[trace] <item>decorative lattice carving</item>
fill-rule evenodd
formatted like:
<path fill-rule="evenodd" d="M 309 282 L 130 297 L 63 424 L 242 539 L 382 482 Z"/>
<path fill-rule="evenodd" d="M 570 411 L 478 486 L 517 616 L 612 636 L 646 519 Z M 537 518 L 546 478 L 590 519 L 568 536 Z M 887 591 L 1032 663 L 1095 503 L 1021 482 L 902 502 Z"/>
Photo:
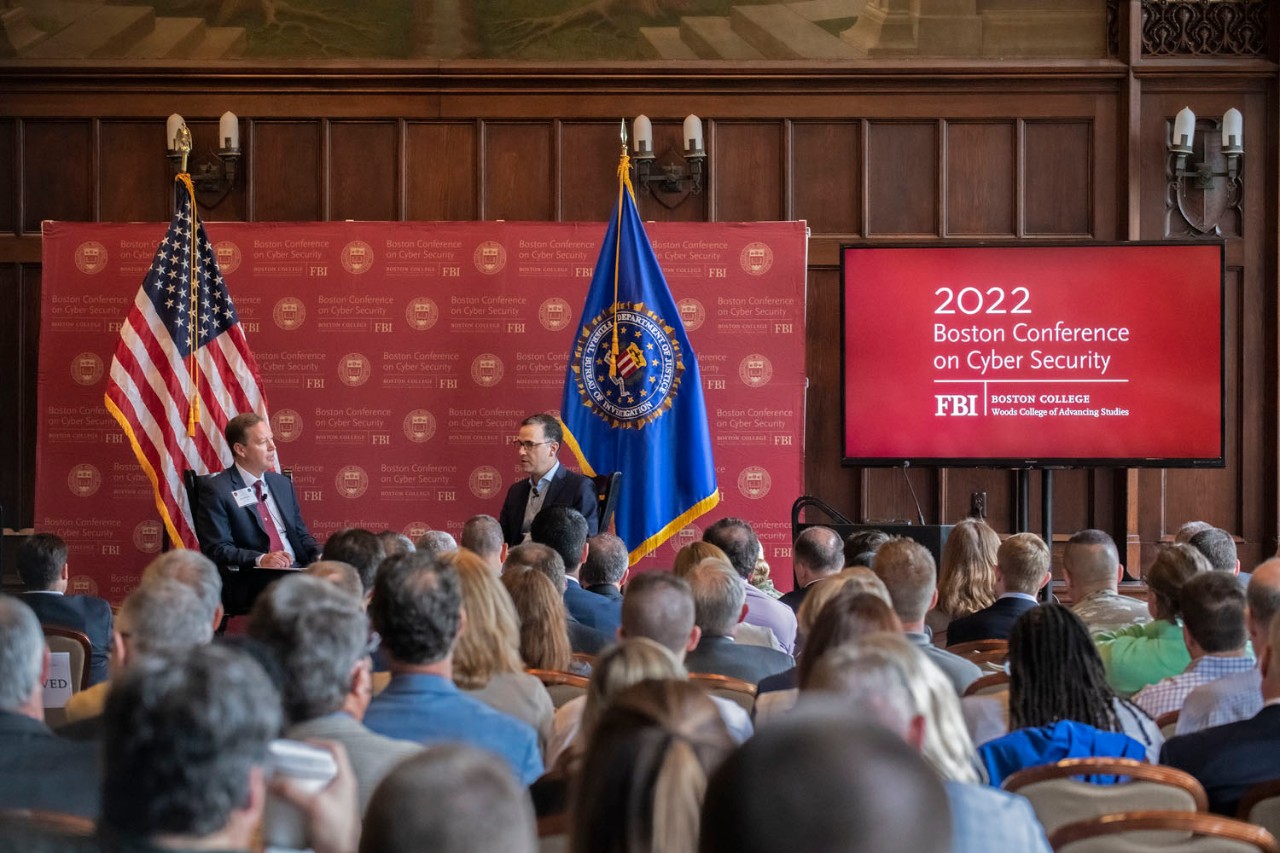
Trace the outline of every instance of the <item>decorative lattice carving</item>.
<path fill-rule="evenodd" d="M 1142 53 L 1151 56 L 1189 55 L 1196 56 L 1260 56 L 1265 54 L 1270 0 L 1142 0 Z"/>

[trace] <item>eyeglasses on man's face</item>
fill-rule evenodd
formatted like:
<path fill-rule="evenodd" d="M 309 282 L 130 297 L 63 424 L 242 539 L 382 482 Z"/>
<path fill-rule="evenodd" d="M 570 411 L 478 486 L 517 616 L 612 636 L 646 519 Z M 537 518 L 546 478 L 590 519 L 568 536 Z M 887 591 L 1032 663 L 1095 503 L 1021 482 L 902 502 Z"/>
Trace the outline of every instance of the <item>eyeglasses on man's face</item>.
<path fill-rule="evenodd" d="M 526 451 L 530 451 L 539 446 L 554 443 L 550 440 L 536 441 L 524 441 L 516 439 L 512 441 L 512 446 Z"/>

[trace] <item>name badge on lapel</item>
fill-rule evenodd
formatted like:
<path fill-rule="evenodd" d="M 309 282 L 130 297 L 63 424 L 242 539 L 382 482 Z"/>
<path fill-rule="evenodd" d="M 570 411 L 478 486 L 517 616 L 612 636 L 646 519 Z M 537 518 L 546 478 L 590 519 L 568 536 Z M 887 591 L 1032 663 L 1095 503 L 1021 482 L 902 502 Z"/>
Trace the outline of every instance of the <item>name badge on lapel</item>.
<path fill-rule="evenodd" d="M 232 495 L 236 502 L 238 507 L 246 507 L 257 503 L 257 499 L 254 491 L 250 488 L 246 487 L 232 492 Z"/>

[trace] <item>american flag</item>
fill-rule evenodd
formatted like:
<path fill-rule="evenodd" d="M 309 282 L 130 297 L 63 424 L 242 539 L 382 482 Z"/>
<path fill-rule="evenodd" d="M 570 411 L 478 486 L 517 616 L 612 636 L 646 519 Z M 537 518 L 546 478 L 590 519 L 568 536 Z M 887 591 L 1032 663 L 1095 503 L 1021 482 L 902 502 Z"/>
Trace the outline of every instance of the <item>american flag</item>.
<path fill-rule="evenodd" d="M 139 463 L 153 484 L 156 504 L 172 542 L 191 548 L 199 548 L 183 483 L 184 468 L 203 474 L 221 470 L 230 454 L 222 433 L 229 418 L 251 410 L 266 419 L 268 413 L 259 372 L 204 228 L 196 215 L 192 187 L 179 176 L 177 211 L 159 247 L 120 333 L 109 376 L 104 402 L 129 439 Z M 195 365 L 190 359 L 195 347 Z"/>

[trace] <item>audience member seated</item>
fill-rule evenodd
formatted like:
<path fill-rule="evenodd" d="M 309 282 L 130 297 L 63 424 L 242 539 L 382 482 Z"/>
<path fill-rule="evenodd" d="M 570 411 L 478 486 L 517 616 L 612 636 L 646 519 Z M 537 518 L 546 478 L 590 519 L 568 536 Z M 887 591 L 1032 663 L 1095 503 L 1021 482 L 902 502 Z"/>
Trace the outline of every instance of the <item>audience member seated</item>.
<path fill-rule="evenodd" d="M 873 571 L 881 579 L 888 590 L 894 610 L 901 621 L 906 638 L 924 651 L 927 657 L 947 675 L 959 696 L 974 681 L 983 674 L 976 664 L 933 645 L 926 630 L 925 622 L 926 614 L 938 601 L 935 562 L 927 548 L 916 541 L 901 537 L 889 540 L 880 546 L 875 556 Z"/>
<path fill-rule="evenodd" d="M 466 742 L 494 752 L 505 758 L 525 785 L 540 776 L 543 768 L 535 729 L 462 693 L 453 683 L 452 656 L 462 624 L 462 594 L 456 569 L 419 551 L 387 560 L 379 570 L 369 611 L 374 627 L 379 633 L 392 675 L 389 685 L 371 701 L 364 720 L 369 729 L 389 737 L 429 744 L 444 742 Z"/>
<path fill-rule="evenodd" d="M 1208 562 L 1199 551 L 1186 544 L 1173 544 L 1160 549 L 1144 577 L 1148 593 L 1147 605 L 1153 621 L 1118 630 L 1096 634 L 1094 640 L 1105 667 L 1109 683 L 1119 695 L 1128 697 L 1148 685 L 1184 671 L 1191 662 L 1181 627 L 1175 622 L 1179 615 L 1182 586 L 1195 574 L 1212 570 Z"/>
<path fill-rule="evenodd" d="M 855 584 L 845 584 L 834 597 L 822 608 L 812 631 L 798 659 L 796 670 L 798 689 L 770 691 L 762 695 L 758 693 L 753 714 L 757 725 L 762 725 L 784 713 L 794 705 L 800 692 L 806 689 L 816 661 L 833 648 L 852 643 L 860 638 L 874 633 L 885 632 L 903 633 L 901 623 L 889 604 L 880 597 L 864 591 Z"/>
<path fill-rule="evenodd" d="M 389 529 L 380 531 L 376 534 L 383 547 L 385 557 L 416 552 L 416 547 L 412 539 L 404 533 Z"/>
<path fill-rule="evenodd" d="M 547 577 L 538 571 L 521 570 L 505 572 L 500 579 L 513 603 L 518 618 L 520 634 L 519 646 L 521 659 L 529 669 L 565 671 L 581 675 L 590 675 L 590 667 L 573 659 L 562 597 Z"/>
<path fill-rule="evenodd" d="M 541 681 L 524 671 L 525 664 L 520 655 L 520 638 L 518 617 L 511 599 L 499 579 L 493 575 L 482 558 L 468 551 L 459 550 L 438 558 L 454 566 L 460 582 L 465 620 L 453 654 L 453 682 L 468 695 L 531 726 L 538 733 L 540 749 L 544 749 L 551 733 L 554 710 L 551 698 Z"/>
<path fill-rule="evenodd" d="M 440 745 L 400 764 L 379 786 L 366 812 L 359 850 L 364 853 L 535 853 L 537 847 L 536 831 L 528 794 L 499 759 L 479 749 L 461 744 Z"/>
<path fill-rule="evenodd" d="M 713 558 L 702 561 L 685 578 L 692 592 L 695 606 L 695 623 L 702 632 L 698 644 L 686 657 L 685 664 L 690 672 L 719 674 L 756 683 L 766 676 L 791 668 L 795 662 L 789 654 L 760 646 L 736 644 L 733 638 L 733 630 L 748 608 L 745 591 L 746 585 L 729 564 Z"/>
<path fill-rule="evenodd" d="M 1068 609 L 1056 603 L 1030 609 L 1016 622 L 1009 640 L 1009 733 L 985 743 L 977 749 L 991 785 L 998 787 L 1009 774 L 1021 769 L 1073 757 L 1123 757 L 1141 760 L 1158 753 L 1160 733 L 1151 720 L 1125 700 L 1119 700 L 1107 685 L 1102 666 L 1082 622 Z"/>
<path fill-rule="evenodd" d="M 1269 627 L 1267 647 L 1262 653 L 1261 664 L 1263 707 L 1254 717 L 1171 738 L 1165 744 L 1160 756 L 1160 763 L 1185 771 L 1196 777 L 1204 787 L 1208 796 L 1210 812 L 1234 817 L 1241 797 L 1253 785 L 1280 777 L 1280 660 L 1276 654 L 1280 644 L 1280 619 L 1274 619 Z"/>
<path fill-rule="evenodd" d="M 621 586 L 628 573 L 630 557 L 628 549 L 622 539 L 610 533 L 601 533 L 589 539 L 587 557 L 580 570 L 580 583 L 588 591 L 620 603 L 622 599 Z"/>
<path fill-rule="evenodd" d="M 1132 625 L 1148 623 L 1151 618 L 1146 602 L 1129 596 L 1119 594 L 1118 586 L 1124 570 L 1120 563 L 1118 550 L 1111 536 L 1101 530 L 1087 529 L 1075 533 L 1064 548 L 1063 565 L 1067 593 L 1072 603 L 1072 610 L 1084 623 L 1091 634 L 1120 630 Z"/>
<path fill-rule="evenodd" d="M 1240 571 L 1240 563 L 1234 538 L 1227 531 L 1214 527 L 1209 527 L 1196 531 L 1186 542 L 1201 552 L 1206 558 L 1214 570 L 1234 575 L 1242 587 L 1247 587 L 1251 576 Z"/>
<path fill-rule="evenodd" d="M 529 542 L 510 548 L 503 570 L 503 576 L 527 570 L 538 571 L 551 581 L 560 601 L 560 606 L 564 613 L 569 641 L 572 652 L 594 655 L 606 648 L 614 639 L 614 635 L 603 632 L 577 621 L 567 609 L 564 602 L 564 595 L 567 585 L 563 559 L 553 548 L 536 543 Z M 534 665 L 526 658 L 527 665 Z"/>
<path fill-rule="evenodd" d="M 26 809 L 66 813 L 96 820 L 99 812 L 99 770 L 96 750 L 91 744 L 68 741 L 53 734 L 44 723 L 43 684 L 48 677 L 50 657 L 39 621 L 30 608 L 17 598 L 0 594 L 0 809 Z"/>
<path fill-rule="evenodd" d="M 468 519 L 463 526 L 460 538 L 460 546 L 483 558 L 496 576 L 500 574 L 507 555 L 508 546 L 504 539 L 501 526 L 497 519 L 488 514 L 478 514 Z"/>
<path fill-rule="evenodd" d="M 1017 851 L 1021 853 L 1049 853 L 1048 841 L 1029 803 L 1022 797 L 979 784 L 973 765 L 974 750 L 963 729 L 958 701 L 946 677 L 924 657 L 924 653 L 902 637 L 883 633 L 861 642 L 839 646 L 820 657 L 807 683 L 806 698 L 832 692 L 839 695 L 841 706 L 859 717 L 876 720 L 920 752 L 942 778 L 951 805 L 953 853 L 984 853 L 988 851 Z M 946 741 L 951 749 L 940 760 L 930 759 L 940 742 Z"/>
<path fill-rule="evenodd" d="M 853 531 L 845 540 L 844 546 L 845 568 L 856 567 L 871 568 L 878 549 L 892 538 L 885 532 L 873 529 Z"/>
<path fill-rule="evenodd" d="M 424 554 L 429 557 L 434 557 L 458 549 L 458 543 L 452 535 L 442 530 L 426 530 L 415 542 L 416 551 Z"/>
<path fill-rule="evenodd" d="M 126 597 L 115 623 L 111 659 L 111 680 L 148 657 L 167 655 L 179 656 L 212 640 L 213 632 L 207 605 L 191 587 L 171 578 L 158 578 L 138 587 Z M 73 695 L 66 708 L 68 725 L 63 733 L 78 739 L 94 738 L 100 734 L 101 714 L 113 682 L 109 681 Z"/>
<path fill-rule="evenodd" d="M 704 559 L 716 558 L 729 563 L 729 558 L 720 548 L 706 541 L 696 540 L 682 547 L 677 553 L 673 563 L 672 574 L 685 579 L 689 572 Z M 783 651 L 781 644 L 770 628 L 750 624 L 746 622 L 739 622 L 734 629 L 734 641 L 744 645 L 756 645 Z"/>
<path fill-rule="evenodd" d="M 321 560 L 334 560 L 348 563 L 356 568 L 366 598 L 371 594 L 378 569 L 387 556 L 384 546 L 377 535 L 367 530 L 358 528 L 348 528 L 335 533 L 327 539 L 321 556 Z"/>
<path fill-rule="evenodd" d="M 145 584 L 160 578 L 167 578 L 180 582 L 192 589 L 200 600 L 206 618 L 216 633 L 222 625 L 224 610 L 222 599 L 222 578 L 215 564 L 201 552 L 193 549 L 174 549 L 160 554 L 150 562 L 144 570 L 140 582 Z"/>
<path fill-rule="evenodd" d="M 23 540 L 16 550 L 17 570 L 24 588 L 21 598 L 36 615 L 42 625 L 57 625 L 85 633 L 90 640 L 92 651 L 88 664 L 90 685 L 101 683 L 108 677 L 108 658 L 112 635 L 112 609 L 106 600 L 94 596 L 65 594 L 69 584 L 69 567 L 66 542 L 54 534 L 36 533 Z"/>
<path fill-rule="evenodd" d="M 738 518 L 729 517 L 719 520 L 707 528 L 702 539 L 721 549 L 743 584 L 748 608 L 744 621 L 749 624 L 766 628 L 772 631 L 786 653 L 791 654 L 794 648 L 797 624 L 794 611 L 747 583 L 754 569 L 760 549 L 760 543 L 754 531 L 748 523 Z"/>
<path fill-rule="evenodd" d="M 995 570 L 997 599 L 993 604 L 967 616 L 954 619 L 948 626 L 947 646 L 987 639 L 1008 639 L 1014 624 L 1022 614 L 1038 605 L 1036 595 L 1050 580 L 1051 556 L 1048 547 L 1040 537 L 1032 533 L 1017 533 L 1002 542 L 998 550 Z"/>
<path fill-rule="evenodd" d="M 944 544 L 938 571 L 938 603 L 926 616 L 926 625 L 934 636 L 947 631 L 951 621 L 987 608 L 996 601 L 995 582 L 995 567 L 1000 540 L 994 530 L 981 519 L 968 518 L 956 523 Z"/>
<path fill-rule="evenodd" d="M 368 602 L 358 571 L 351 565 L 342 561 L 332 560 L 320 560 L 307 567 L 305 573 L 336 586 L 360 602 L 363 608 L 367 608 Z"/>
<path fill-rule="evenodd" d="M 770 726 L 734 752 L 711 777 L 706 790 L 699 850 L 703 853 L 777 853 L 781 851 L 831 851 L 835 853 L 947 853 L 952 850 L 948 798 L 942 783 L 915 750 L 880 725 L 850 719 L 847 713 L 830 712 L 816 719 L 803 716 Z M 779 791 L 796 792 L 791 796 L 779 796 Z"/>
<path fill-rule="evenodd" d="M 783 595 L 780 600 L 794 611 L 798 611 L 810 588 L 816 582 L 839 572 L 844 565 L 843 542 L 836 532 L 826 527 L 817 526 L 804 529 L 795 541 L 792 554 L 796 585 L 792 591 Z"/>
<path fill-rule="evenodd" d="M 216 646 L 204 646 L 180 656 L 157 656 L 130 668 L 112 690 L 105 709 L 103 803 L 99 832 L 110 850 L 198 850 L 247 851 L 253 846 L 262 816 L 268 782 L 268 743 L 279 734 L 282 720 L 280 698 L 259 666 L 243 654 Z M 352 853 L 359 838 L 354 777 L 341 744 L 331 748 L 339 770 L 334 780 L 318 793 L 305 794 L 281 779 L 271 783 L 273 791 L 302 809 L 308 845 L 318 853 Z"/>
<path fill-rule="evenodd" d="M 1183 587 L 1181 597 L 1181 612 L 1184 639 L 1191 661 L 1184 672 L 1146 687 L 1133 696 L 1134 702 L 1154 718 L 1181 708 L 1184 700 L 1194 688 L 1231 674 L 1246 673 L 1256 666 L 1247 646 L 1248 640 L 1244 617 L 1245 593 L 1232 575 L 1214 571 L 1191 578 Z"/>
<path fill-rule="evenodd" d="M 569 614 L 579 622 L 610 636 L 615 636 L 620 619 L 620 601 L 588 593 L 583 587 L 578 577 L 581 566 L 588 556 L 588 522 L 576 509 L 564 506 L 550 506 L 541 510 L 533 520 L 530 529 L 531 541 L 551 547 L 563 559 L 565 571 L 564 602 Z"/>
<path fill-rule="evenodd" d="M 772 569 L 766 557 L 764 546 L 760 544 L 751 575 L 747 579 L 747 583 L 761 592 L 771 599 L 778 600 L 782 597 L 782 593 L 778 591 L 772 580 Z"/>
<path fill-rule="evenodd" d="M 371 667 L 368 655 L 368 621 L 359 599 L 319 579 L 298 574 L 276 582 L 259 595 L 249 618 L 248 635 L 270 648 L 286 673 L 282 696 L 287 725 L 286 735 L 295 739 L 323 738 L 345 745 L 356 778 L 360 807 L 363 811 L 376 785 L 399 761 L 421 750 L 419 745 L 378 735 L 361 724 L 371 697 Z"/>
<path fill-rule="evenodd" d="M 1269 644 L 1268 628 L 1280 607 L 1280 559 L 1272 558 L 1255 567 L 1246 591 L 1246 625 L 1250 641 L 1257 661 L 1256 665 L 1242 672 L 1229 674 L 1193 689 L 1184 701 L 1177 723 L 1176 733 L 1181 735 L 1255 716 L 1262 709 L 1261 676 L 1261 659 Z"/>
<path fill-rule="evenodd" d="M 600 717 L 588 744 L 570 812 L 570 842 L 572 851 L 627 851 L 631 853 L 664 853 L 668 851 L 693 851 L 697 845 L 702 797 L 707 778 L 734 746 L 715 705 L 702 689 L 680 680 L 642 682 L 618 694 Z"/>

